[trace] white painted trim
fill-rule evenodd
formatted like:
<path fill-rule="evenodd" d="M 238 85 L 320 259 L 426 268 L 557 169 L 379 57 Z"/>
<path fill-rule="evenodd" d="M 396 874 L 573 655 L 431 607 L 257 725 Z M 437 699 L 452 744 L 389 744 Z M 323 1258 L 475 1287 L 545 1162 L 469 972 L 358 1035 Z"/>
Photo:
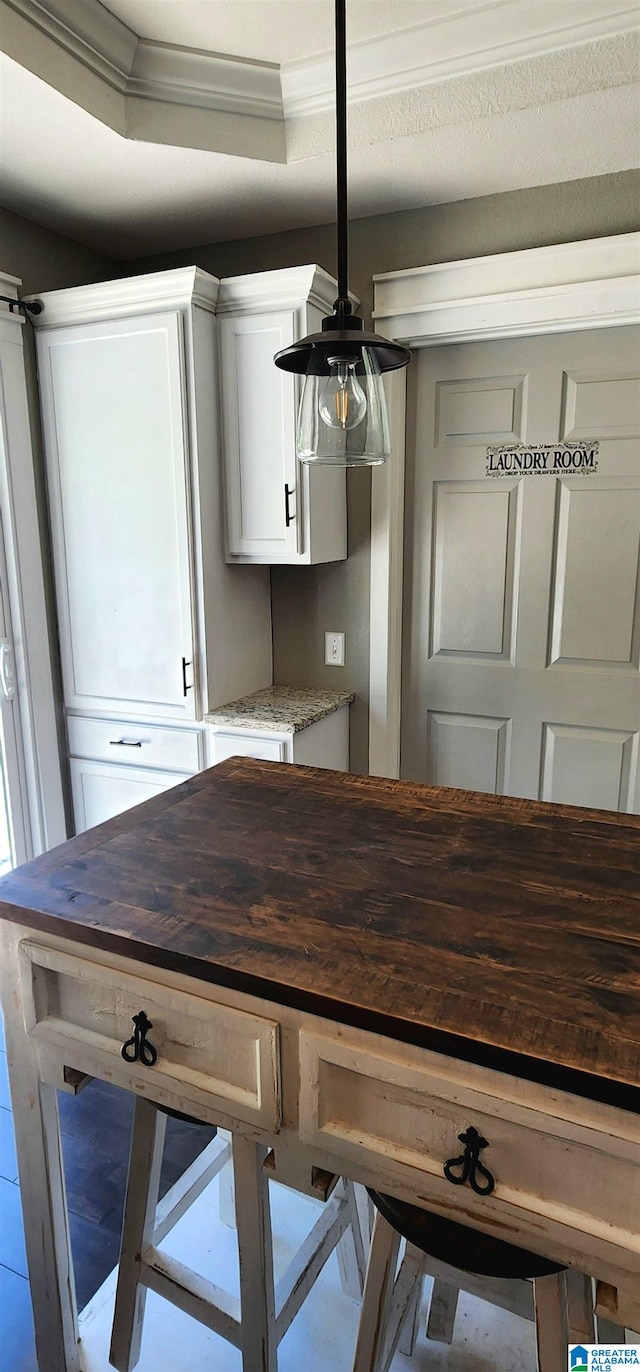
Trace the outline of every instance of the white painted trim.
<path fill-rule="evenodd" d="M 403 541 L 402 523 L 404 506 L 406 379 L 406 369 L 389 373 L 385 379 L 390 421 L 392 455 L 386 464 L 374 470 L 371 510 L 370 633 L 370 676 L 369 715 L 370 743 L 369 771 L 373 775 L 398 776 L 400 764 L 400 733 L 388 727 L 389 718 L 393 715 L 401 684 L 402 607 L 403 574 L 402 561 L 396 566 L 396 556 L 402 559 Z"/>
<path fill-rule="evenodd" d="M 21 284 L 21 279 L 7 274 L 0 272 L 0 294 L 9 295 L 16 299 L 18 298 L 18 289 Z"/>
<path fill-rule="evenodd" d="M 379 331 L 396 341 L 418 348 L 446 343 L 595 328 L 640 322 L 640 232 L 400 271 L 374 277 L 374 315 Z M 370 688 L 369 769 L 372 774 L 399 776 L 401 691 L 399 634 L 402 608 L 404 493 L 404 433 L 397 408 L 394 417 L 394 452 L 390 463 L 372 472 L 372 532 L 370 586 Z M 394 461 L 397 465 L 395 476 L 389 470 Z"/>
<path fill-rule="evenodd" d="M 38 0 L 4 0 L 3 6 L 15 11 L 19 16 L 114 90 L 124 93 L 128 74 L 131 68 L 138 40 L 137 35 L 96 0 L 47 0 L 46 4 Z"/>
<path fill-rule="evenodd" d="M 5 540 L 9 598 L 15 656 L 26 785 L 26 805 L 32 852 L 36 854 L 66 839 L 66 830 L 49 633 L 47 620 L 23 349 L 24 319 L 4 308 L 0 316 L 0 395 L 6 463 L 0 464 L 0 509 Z M 18 279 L 0 276 L 1 293 L 17 295 Z"/>
<path fill-rule="evenodd" d="M 126 84 L 126 96 L 236 114 L 248 115 L 265 120 L 284 121 L 279 68 L 274 64 L 244 61 L 238 58 L 140 39 L 137 45 L 130 75 Z"/>
<path fill-rule="evenodd" d="M 42 313 L 32 320 L 37 329 L 67 326 L 88 321 L 109 320 L 138 313 L 163 312 L 190 307 L 193 303 L 215 314 L 219 284 L 216 278 L 196 267 L 186 267 L 168 271 L 42 293 L 36 297 L 44 306 Z"/>
<path fill-rule="evenodd" d="M 302 300 L 326 313 L 331 311 L 338 289 L 336 280 L 316 264 L 239 276 L 224 278 L 220 281 L 216 313 L 220 315 L 265 312 L 288 307 L 297 308 Z M 359 302 L 355 296 L 349 296 L 357 307 Z"/>
<path fill-rule="evenodd" d="M 262 153 L 268 160 L 287 161 L 284 121 L 323 114 L 334 109 L 334 61 L 332 53 L 279 65 L 144 39 L 114 16 L 97 0 L 0 0 L 5 17 L 5 51 L 126 137 L 148 137 L 157 142 L 175 142 L 175 131 L 168 133 L 163 107 L 169 104 L 211 115 L 250 116 L 265 123 Z M 392 31 L 348 46 L 350 105 L 421 89 L 425 86 L 634 31 L 639 24 L 635 0 L 523 0 L 460 0 L 454 10 L 443 1 L 440 13 L 410 29 Z M 241 122 L 223 130 L 215 119 L 200 124 L 193 145 L 255 158 L 255 139 L 247 141 Z M 25 26 L 38 30 L 39 38 L 25 59 Z M 135 107 L 141 103 L 146 107 L 142 125 Z M 194 138 L 194 124 L 190 120 L 188 137 Z"/>
<path fill-rule="evenodd" d="M 477 1 L 452 11 L 445 5 L 441 14 L 409 29 L 391 32 L 348 46 L 348 83 L 350 104 L 419 89 L 438 81 L 458 77 L 608 37 L 638 27 L 638 6 L 626 0 L 616 4 L 609 0 L 547 0 L 485 0 L 484 4 Z M 334 108 L 334 60 L 331 53 L 283 65 L 282 84 L 285 119 L 319 114 Z"/>
<path fill-rule="evenodd" d="M 640 307 L 638 272 L 640 265 L 640 234 L 628 234 L 460 261 L 375 276 L 375 319 L 389 336 L 417 347 L 454 341 L 604 326 L 635 321 Z"/>

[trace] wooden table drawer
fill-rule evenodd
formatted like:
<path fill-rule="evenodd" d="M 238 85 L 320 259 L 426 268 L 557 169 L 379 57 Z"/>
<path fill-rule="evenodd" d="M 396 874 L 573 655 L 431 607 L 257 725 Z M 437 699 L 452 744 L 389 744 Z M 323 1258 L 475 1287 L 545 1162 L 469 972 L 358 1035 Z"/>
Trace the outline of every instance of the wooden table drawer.
<path fill-rule="evenodd" d="M 300 1036 L 300 1132 L 303 1140 L 324 1153 L 335 1151 L 375 1178 L 379 1189 L 407 1191 L 425 1204 L 434 1201 L 445 1211 L 458 1207 L 469 1216 L 503 1218 L 505 1203 L 531 1215 L 534 1236 L 542 1217 L 599 1237 L 633 1254 L 634 1265 L 640 1273 L 640 1117 L 542 1087 L 424 1051 L 422 1068 L 420 1050 L 408 1049 L 406 1058 L 368 1051 L 361 1046 L 302 1030 Z M 472 1126 L 488 1141 L 479 1158 L 495 1179 L 495 1190 L 490 1195 L 477 1195 L 469 1185 L 453 1185 L 444 1175 L 444 1164 L 465 1152 L 458 1136 Z M 603 1154 L 616 1164 L 603 1169 Z M 527 1096 L 537 1102 L 535 1109 L 526 1104 Z"/>
<path fill-rule="evenodd" d="M 71 716 L 67 716 L 67 725 L 70 756 L 107 761 L 114 763 L 178 771 L 191 776 L 202 768 L 202 731 L 164 727 L 152 725 Z"/>
<path fill-rule="evenodd" d="M 279 1027 L 276 1022 L 192 994 L 97 963 L 25 939 L 20 946 L 24 977 L 25 1028 L 41 1043 L 63 1051 L 65 1065 L 107 1079 L 197 1117 L 199 1110 L 214 1112 L 272 1132 L 280 1128 Z M 142 1010 L 152 1023 L 147 1036 L 158 1055 L 154 1066 L 125 1062 L 121 1056 L 122 1045 L 134 1035 L 133 1016 Z"/>

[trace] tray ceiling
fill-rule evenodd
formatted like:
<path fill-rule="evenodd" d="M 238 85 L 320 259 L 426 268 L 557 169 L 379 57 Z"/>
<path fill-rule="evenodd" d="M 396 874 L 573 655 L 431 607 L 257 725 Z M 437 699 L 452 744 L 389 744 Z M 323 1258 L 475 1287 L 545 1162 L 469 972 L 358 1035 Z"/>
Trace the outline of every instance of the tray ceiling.
<path fill-rule="evenodd" d="M 7 206 L 117 257 L 330 221 L 334 214 L 332 0 L 114 0 L 2 0 L 3 201 Z M 348 7 L 351 214 L 359 216 L 629 169 L 636 164 L 639 132 L 637 77 L 638 5 L 621 0 L 481 0 L 350 0 Z"/>

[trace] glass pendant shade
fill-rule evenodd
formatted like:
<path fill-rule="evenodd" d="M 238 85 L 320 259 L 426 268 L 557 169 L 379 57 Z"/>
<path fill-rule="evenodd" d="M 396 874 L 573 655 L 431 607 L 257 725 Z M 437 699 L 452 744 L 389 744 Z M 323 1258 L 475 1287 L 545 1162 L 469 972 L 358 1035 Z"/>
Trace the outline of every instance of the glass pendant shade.
<path fill-rule="evenodd" d="M 390 451 L 389 428 L 381 371 L 375 353 L 365 346 L 357 357 L 335 357 L 326 360 L 329 365 L 329 376 L 320 358 L 312 359 L 303 382 L 298 416 L 297 453 L 302 463 L 345 466 L 374 465 L 384 462 Z M 314 360 L 321 364 L 314 368 Z"/>

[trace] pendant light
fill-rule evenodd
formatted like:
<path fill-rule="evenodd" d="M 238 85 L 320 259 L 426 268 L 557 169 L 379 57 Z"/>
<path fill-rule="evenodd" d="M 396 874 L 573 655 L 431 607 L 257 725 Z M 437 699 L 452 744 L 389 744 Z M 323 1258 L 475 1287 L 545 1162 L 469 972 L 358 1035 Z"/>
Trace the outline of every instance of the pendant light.
<path fill-rule="evenodd" d="M 364 329 L 363 319 L 353 314 L 348 289 L 346 38 L 345 0 L 335 0 L 337 233 L 338 293 L 333 314 L 322 319 L 322 333 L 312 334 L 276 354 L 274 360 L 278 368 L 304 376 L 297 423 L 297 454 L 302 463 L 344 466 L 380 465 L 390 453 L 389 428 L 382 373 L 408 365 L 411 355 L 408 349 Z"/>

